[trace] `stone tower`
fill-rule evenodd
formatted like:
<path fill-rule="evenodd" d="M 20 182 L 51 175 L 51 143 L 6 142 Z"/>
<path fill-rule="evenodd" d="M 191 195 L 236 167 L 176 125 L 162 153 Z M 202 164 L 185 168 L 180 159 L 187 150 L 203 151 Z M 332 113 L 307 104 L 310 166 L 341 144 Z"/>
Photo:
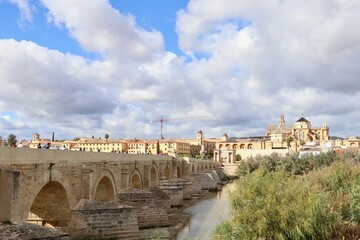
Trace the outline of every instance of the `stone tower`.
<path fill-rule="evenodd" d="M 37 133 L 36 132 L 33 136 L 33 139 L 31 140 L 35 141 L 39 141 L 40 139 L 40 135 Z"/>
<path fill-rule="evenodd" d="M 281 125 L 285 124 L 285 120 L 284 115 L 281 115 L 280 118 L 280 123 L 279 121 L 280 125 Z"/>
<path fill-rule="evenodd" d="M 221 141 L 226 142 L 228 141 L 228 135 L 225 133 L 224 133 L 221 139 Z"/>
<path fill-rule="evenodd" d="M 200 129 L 197 134 L 197 144 L 201 146 L 203 143 L 203 133 Z"/>

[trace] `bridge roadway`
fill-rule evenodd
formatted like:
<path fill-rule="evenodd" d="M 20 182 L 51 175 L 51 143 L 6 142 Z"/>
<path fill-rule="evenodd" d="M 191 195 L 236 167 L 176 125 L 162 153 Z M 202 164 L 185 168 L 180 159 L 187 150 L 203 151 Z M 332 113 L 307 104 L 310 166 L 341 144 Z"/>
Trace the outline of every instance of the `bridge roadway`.
<path fill-rule="evenodd" d="M 166 156 L 113 153 L 85 152 L 37 149 L 0 147 L 0 221 L 31 221 L 42 220 L 54 226 L 65 226 L 70 222 L 72 208 L 73 210 L 81 199 L 92 199 L 104 201 L 110 201 L 115 200 L 116 194 L 123 189 L 130 188 L 147 189 L 152 186 L 157 186 L 160 180 L 173 180 L 191 174 L 216 168 L 219 163 L 211 161 L 177 158 Z"/>

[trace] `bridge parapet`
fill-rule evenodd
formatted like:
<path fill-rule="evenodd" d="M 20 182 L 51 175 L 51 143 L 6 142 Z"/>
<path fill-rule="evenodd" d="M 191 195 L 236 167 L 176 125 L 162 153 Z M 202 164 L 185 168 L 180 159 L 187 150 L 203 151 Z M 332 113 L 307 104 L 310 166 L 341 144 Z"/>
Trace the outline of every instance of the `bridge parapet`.
<path fill-rule="evenodd" d="M 106 162 L 110 161 L 119 162 L 117 161 L 126 162 L 142 161 L 159 160 L 166 161 L 174 159 L 170 156 L 155 155 L 135 154 L 115 153 L 93 152 L 71 151 L 62 150 L 40 149 L 17 148 L 5 147 L 0 147 L 0 165 L 5 164 L 25 164 L 38 163 L 36 164 L 45 163 L 57 163 L 66 162 L 66 164 L 72 163 L 87 162 L 94 162 L 96 163 L 104 161 Z"/>

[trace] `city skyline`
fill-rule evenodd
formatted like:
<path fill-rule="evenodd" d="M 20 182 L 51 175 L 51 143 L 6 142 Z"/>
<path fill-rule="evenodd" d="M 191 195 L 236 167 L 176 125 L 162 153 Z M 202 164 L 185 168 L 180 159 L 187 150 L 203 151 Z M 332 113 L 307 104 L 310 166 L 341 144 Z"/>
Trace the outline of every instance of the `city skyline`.
<path fill-rule="evenodd" d="M 360 129 L 358 103 L 360 99 L 359 65 L 360 59 L 360 33 L 355 31 L 360 23 L 360 3 L 354 0 L 344 1 L 272 1 L 264 3 L 260 0 L 226 1 L 216 0 L 134 1 L 60 1 L 0 0 L 0 118 L 1 135 L 5 140 L 11 132 L 21 139 L 30 139 L 35 132 L 44 136 L 56 133 L 59 139 L 72 139 L 76 137 L 101 137 L 107 133 L 112 138 L 142 138 L 155 139 L 160 137 L 160 123 L 150 123 L 161 118 L 170 119 L 184 118 L 184 120 L 164 123 L 164 137 L 193 137 L 200 128 L 207 137 L 219 137 L 224 133 L 238 137 L 264 135 L 267 123 L 276 123 L 282 114 L 289 123 L 294 122 L 303 115 L 315 126 L 322 126 L 325 122 L 330 128 L 330 135 L 343 137 L 360 136 Z M 207 116 L 206 119 L 189 119 L 197 116 Z"/>

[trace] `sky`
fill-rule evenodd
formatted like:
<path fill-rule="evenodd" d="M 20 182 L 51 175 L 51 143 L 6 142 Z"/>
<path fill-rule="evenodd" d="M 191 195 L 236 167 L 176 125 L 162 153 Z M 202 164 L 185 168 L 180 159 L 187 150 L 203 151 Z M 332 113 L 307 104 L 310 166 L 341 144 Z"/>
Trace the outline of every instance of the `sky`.
<path fill-rule="evenodd" d="M 272 0 L 136 0 L 129 1 L 120 0 L 0 0 L 0 135 L 5 140 L 11 132 L 19 139 L 31 139 L 34 133 L 39 133 L 41 138 L 51 138 L 53 131 L 56 139 L 73 139 L 77 137 L 103 137 L 106 133 L 112 138 L 142 138 L 155 139 L 160 137 L 160 119 L 164 118 L 163 133 L 165 138 L 178 137 L 195 137 L 198 130 L 202 130 L 206 138 L 218 138 L 225 134 L 235 137 L 264 136 L 267 124 L 278 123 L 281 115 L 285 116 L 286 123 L 293 123 L 303 116 L 311 122 L 313 127 L 329 126 L 331 136 L 360 136 L 360 2 L 356 0 L 294 0 L 290 1 Z"/>

